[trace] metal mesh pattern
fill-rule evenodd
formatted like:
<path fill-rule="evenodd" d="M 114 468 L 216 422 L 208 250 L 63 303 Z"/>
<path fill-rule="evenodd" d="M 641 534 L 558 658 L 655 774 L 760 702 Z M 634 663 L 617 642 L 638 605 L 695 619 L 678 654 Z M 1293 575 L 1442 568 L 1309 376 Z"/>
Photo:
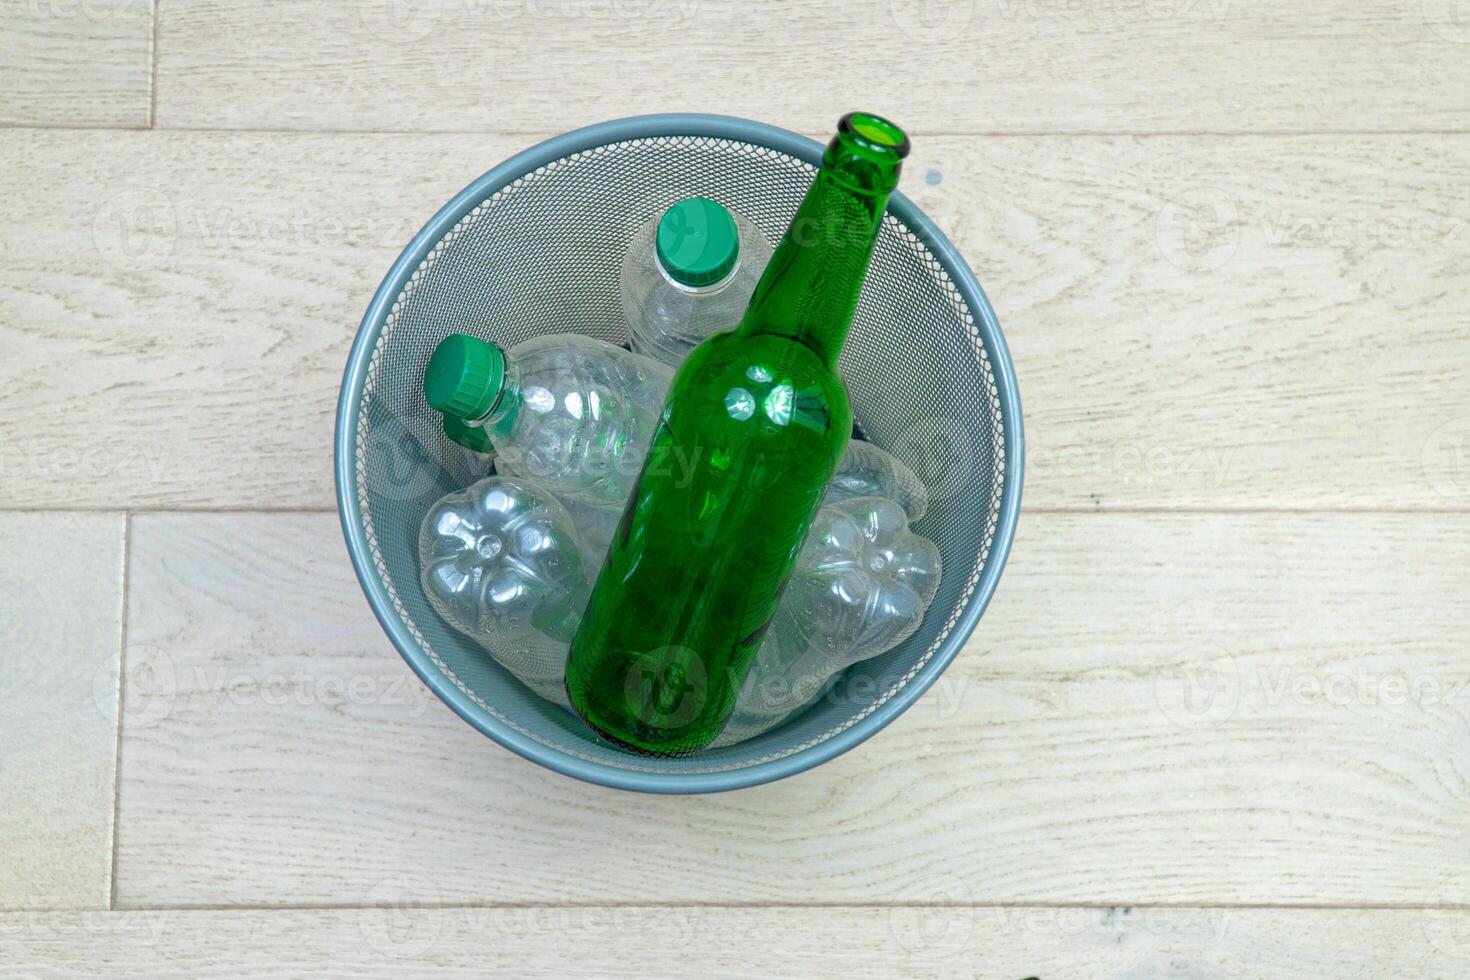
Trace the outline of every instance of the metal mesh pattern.
<path fill-rule="evenodd" d="M 430 351 L 449 332 L 468 332 L 507 346 L 539 334 L 578 331 L 623 344 L 627 339 L 618 292 L 623 251 L 641 223 L 684 196 L 706 195 L 743 214 L 775 242 L 785 229 L 816 172 L 810 164 L 785 153 L 747 142 L 699 136 L 663 136 L 606 143 L 564 156 L 520 176 L 471 206 L 428 252 L 385 313 L 364 377 L 352 448 L 357 507 L 374 570 L 396 613 L 428 659 L 475 707 L 531 740 L 597 765 L 648 773 L 721 773 L 779 759 L 830 739 L 874 711 L 911 681 L 950 635 L 992 557 L 1007 462 L 1002 399 L 983 334 L 945 267 L 915 232 L 887 214 L 841 365 L 859 426 L 870 440 L 905 460 L 929 488 L 931 507 L 915 529 L 937 544 L 945 567 L 940 590 L 919 631 L 899 648 L 852 669 L 819 703 L 781 728 L 741 744 L 668 760 L 635 757 L 604 745 L 569 714 L 540 700 L 434 614 L 420 590 L 416 544 L 420 519 L 434 500 L 474 477 L 473 458 L 445 437 L 422 396 L 421 379 Z"/>

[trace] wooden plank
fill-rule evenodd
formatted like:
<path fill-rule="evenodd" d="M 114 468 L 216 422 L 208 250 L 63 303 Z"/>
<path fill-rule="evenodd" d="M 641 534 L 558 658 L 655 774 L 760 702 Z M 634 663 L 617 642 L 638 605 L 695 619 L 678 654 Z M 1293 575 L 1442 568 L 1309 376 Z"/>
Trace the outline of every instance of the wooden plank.
<path fill-rule="evenodd" d="M 153 15 L 151 0 L 17 0 L 0 7 L 0 93 L 0 126 L 45 126 L 139 128 L 151 125 L 151 55 Z"/>
<path fill-rule="evenodd" d="M 53 512 L 28 514 L 0 513 L 0 729 L 0 908 L 106 908 L 109 900 L 115 769 L 119 632 L 122 601 L 123 516 Z"/>
<path fill-rule="evenodd" d="M 1381 131 L 1464 129 L 1470 121 L 1470 29 L 1448 0 L 1373 0 L 1330 9 L 1306 0 L 985 0 L 943 4 L 917 0 L 866 0 L 856 3 L 708 0 L 455 0 L 420 5 L 381 0 L 249 4 L 214 0 L 163 6 L 159 31 L 158 121 L 164 127 L 411 131 L 541 131 L 550 119 L 567 128 L 617 116 L 695 108 L 771 120 L 794 129 L 824 131 L 844 106 L 889 113 L 918 133 Z"/>
<path fill-rule="evenodd" d="M 369 904 L 405 891 L 421 903 L 737 903 L 1448 904 L 1470 875 L 1463 839 L 1470 828 L 1470 692 L 1461 639 L 1470 627 L 1470 519 L 1463 515 L 1028 515 L 1000 592 L 965 652 L 914 709 L 862 747 L 799 777 L 741 792 L 698 798 L 656 798 L 591 787 L 537 768 L 482 738 L 419 687 L 380 633 L 352 577 L 332 515 L 145 515 L 134 520 L 127 659 L 153 686 L 132 685 L 124 731 L 117 886 L 119 906 L 226 904 Z"/>
<path fill-rule="evenodd" d="M 1027 434 L 1026 500 L 1035 507 L 1223 508 L 1470 508 L 1470 290 L 1455 286 L 1470 274 L 1470 192 L 1455 174 L 1470 157 L 1470 140 L 1437 138 L 1396 142 L 1373 138 L 992 140 L 944 143 L 911 188 L 921 206 L 953 234 L 995 304 L 1016 364 Z"/>
<path fill-rule="evenodd" d="M 0 287 L 0 345 L 16 353 L 0 363 L 7 390 L 0 394 L 0 506 L 45 506 L 63 499 L 73 506 L 329 507 L 331 498 L 332 418 L 343 365 L 363 309 L 393 259 L 426 219 L 475 175 L 514 150 L 513 141 L 475 139 L 435 166 L 403 138 L 230 135 L 97 134 L 28 132 L 0 145 L 0 174 L 31 174 L 3 221 L 5 282 Z M 77 440 L 75 411 L 85 402 L 91 441 Z M 393 159 L 390 143 L 409 153 L 413 163 Z"/>
<path fill-rule="evenodd" d="M 1264 138 L 934 138 L 919 141 L 904 186 L 960 242 L 997 308 L 1015 357 L 1026 416 L 1029 507 L 1470 509 L 1470 293 L 1458 285 L 1470 279 L 1470 136 Z M 0 142 L 0 173 L 14 190 L 1 220 L 0 342 L 11 355 L 0 361 L 0 507 L 332 508 L 331 419 L 346 354 L 363 308 L 403 243 L 459 186 L 532 139 L 515 137 L 15 132 Z M 77 445 L 75 412 L 85 403 L 90 446 Z"/>
<path fill-rule="evenodd" d="M 989 908 L 680 908 L 676 907 L 424 908 L 409 903 L 372 909 L 167 911 L 0 916 L 0 937 L 9 967 L 24 975 L 159 978 L 341 976 L 394 978 L 409 975 L 559 979 L 570 976 L 649 978 L 803 978 L 1065 977 L 1071 980 L 1116 980 L 1123 977 L 1227 977 L 1292 980 L 1302 977 L 1462 977 L 1470 952 L 1463 940 L 1470 916 L 1466 911 L 1377 910 Z"/>

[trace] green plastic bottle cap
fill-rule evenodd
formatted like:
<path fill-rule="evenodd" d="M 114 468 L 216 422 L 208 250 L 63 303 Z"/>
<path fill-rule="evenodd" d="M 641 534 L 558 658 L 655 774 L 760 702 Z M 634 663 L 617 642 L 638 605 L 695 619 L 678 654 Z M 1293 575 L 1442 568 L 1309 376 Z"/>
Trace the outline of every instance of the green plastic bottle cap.
<path fill-rule="evenodd" d="M 443 431 L 448 438 L 463 447 L 481 453 L 492 453 L 494 449 L 488 432 L 482 427 L 469 424 L 454 416 L 443 415 Z"/>
<path fill-rule="evenodd" d="M 739 253 L 738 230 L 730 212 L 713 200 L 697 197 L 680 200 L 663 213 L 658 224 L 656 236 L 656 255 L 660 264 L 670 277 L 680 284 L 691 287 L 711 285 L 727 277 L 735 266 Z"/>
<path fill-rule="evenodd" d="M 482 418 L 489 413 L 499 399 L 505 372 L 505 357 L 503 351 L 494 344 L 464 334 L 453 334 L 441 341 L 429 359 L 424 378 L 424 396 L 432 407 L 448 416 L 471 420 Z"/>

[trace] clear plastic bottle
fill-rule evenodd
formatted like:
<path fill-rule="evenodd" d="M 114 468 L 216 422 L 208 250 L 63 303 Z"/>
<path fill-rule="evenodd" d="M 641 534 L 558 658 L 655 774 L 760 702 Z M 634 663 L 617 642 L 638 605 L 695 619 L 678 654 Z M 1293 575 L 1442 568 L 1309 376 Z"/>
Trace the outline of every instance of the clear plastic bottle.
<path fill-rule="evenodd" d="M 634 351 L 676 367 L 696 345 L 718 331 L 735 328 L 750 302 L 752 292 L 771 255 L 772 247 L 758 228 L 748 220 L 708 198 L 688 198 L 678 202 L 637 230 L 624 259 L 622 274 L 622 300 Z"/>
<path fill-rule="evenodd" d="M 855 439 L 850 442 L 824 497 L 824 505 L 860 497 L 881 496 L 898 503 L 904 510 L 910 523 L 919 521 L 927 512 L 929 500 L 925 487 L 909 467 L 898 458 L 869 442 Z"/>
<path fill-rule="evenodd" d="M 530 477 L 557 495 L 577 519 L 579 529 L 593 524 L 604 547 L 610 534 L 594 514 L 582 512 L 579 505 L 622 511 L 630 476 L 639 470 L 672 376 L 669 366 L 589 337 L 569 334 L 534 338 L 505 351 L 480 339 L 455 334 L 441 342 L 426 374 L 425 391 L 429 397 L 448 385 L 442 377 L 436 382 L 429 373 L 439 370 L 465 386 L 501 384 L 508 392 L 485 419 L 469 420 L 448 410 L 443 418 L 444 435 L 469 450 L 497 456 L 497 472 Z M 884 496 L 900 504 L 912 523 L 927 512 L 928 495 L 921 481 L 904 462 L 870 442 L 851 440 L 824 497 L 824 504 L 864 496 Z M 577 417 L 570 409 L 592 404 L 600 418 Z M 486 367 L 466 365 L 483 355 Z M 524 414 L 519 410 L 529 396 L 532 410 Z M 616 473 L 607 474 L 608 463 L 616 463 Z M 484 381 L 465 380 L 466 372 Z M 493 380 L 498 369 L 503 380 Z"/>
<path fill-rule="evenodd" d="M 890 498 L 862 497 L 826 504 L 819 512 L 757 658 L 742 687 L 733 714 L 715 744 L 730 745 L 763 733 L 818 698 L 838 672 L 897 646 L 917 630 L 938 589 L 941 569 L 939 551 L 930 541 L 910 532 L 904 510 Z"/>
<path fill-rule="evenodd" d="M 548 492 L 520 479 L 493 475 L 439 500 L 423 518 L 419 539 L 421 584 L 431 605 L 451 626 L 482 645 L 497 661 L 540 696 L 566 706 L 564 671 L 567 650 L 586 603 L 590 581 L 587 573 L 589 562 L 595 563 L 566 509 Z"/>
<path fill-rule="evenodd" d="M 424 380 L 425 397 L 435 409 L 474 428 L 482 429 L 495 453 L 497 473 L 529 478 L 563 499 L 598 506 L 622 508 L 640 470 L 662 408 L 672 372 L 671 368 L 591 337 L 569 333 L 536 337 L 506 350 L 478 338 L 456 333 L 439 343 L 429 361 Z M 463 433 L 455 441 L 467 444 Z"/>
<path fill-rule="evenodd" d="M 567 651 L 617 520 L 617 511 L 565 504 L 527 480 L 492 476 L 440 500 L 424 519 L 420 536 L 421 578 L 431 605 L 450 625 L 476 641 L 513 675 L 546 700 L 569 709 L 563 680 Z M 714 746 L 733 745 L 767 731 L 818 699 L 843 669 L 880 654 L 908 638 L 920 623 L 938 587 L 940 564 L 935 546 L 910 532 L 897 505 L 888 499 L 869 498 L 824 505 L 802 552 L 796 573 L 739 695 L 734 713 Z"/>

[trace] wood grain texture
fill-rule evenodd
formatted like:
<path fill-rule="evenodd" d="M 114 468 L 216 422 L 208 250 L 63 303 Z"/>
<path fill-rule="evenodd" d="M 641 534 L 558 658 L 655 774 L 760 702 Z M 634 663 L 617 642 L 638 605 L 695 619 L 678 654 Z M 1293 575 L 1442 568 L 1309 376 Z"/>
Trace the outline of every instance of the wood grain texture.
<path fill-rule="evenodd" d="M 396 137 L 201 136 L 28 132 L 0 141 L 0 174 L 29 174 L 25 192 L 2 220 L 6 277 L 0 285 L 0 343 L 14 353 L 0 369 L 8 388 L 0 398 L 0 506 L 42 506 L 60 499 L 74 506 L 331 506 L 332 415 L 347 351 L 376 284 L 420 225 L 467 181 L 513 150 L 514 142 L 479 137 L 430 149 Z M 73 426 L 76 398 L 86 399 L 93 440 L 79 446 Z M 431 165 L 429 157 L 446 150 L 452 159 Z"/>
<path fill-rule="evenodd" d="M 1470 27 L 1451 0 L 1376 0 L 1328 7 L 1305 0 L 958 0 L 865 0 L 855 3 L 711 0 L 439 0 L 411 5 L 390 0 L 303 0 L 265 5 L 213 0 L 161 7 L 157 122 L 164 127 L 414 131 L 541 131 L 552 118 L 573 126 L 631 114 L 697 109 L 786 122 L 804 130 L 826 131 L 844 105 L 890 113 L 918 133 L 1028 132 L 1381 131 L 1464 129 L 1470 122 Z"/>
<path fill-rule="evenodd" d="M 788 978 L 846 980 L 857 975 L 892 978 L 1059 977 L 1068 980 L 1247 977 L 1257 980 L 1294 980 L 1310 977 L 1457 980 L 1470 964 L 1470 911 L 1338 910 L 955 908 L 426 908 L 406 904 L 368 909 L 191 911 L 167 910 L 92 914 L 0 915 L 0 943 L 9 966 L 23 976 L 144 978 L 371 977 L 638 978 Z"/>
<path fill-rule="evenodd" d="M 0 4 L 0 122 L 0 126 L 46 126 L 138 128 L 150 126 L 152 17 L 152 0 L 3 0 Z"/>
<path fill-rule="evenodd" d="M 119 515 L 39 513 L 0 515 L 0 737 L 0 908 L 106 908 L 109 900 L 116 741 L 118 659 L 122 588 L 123 518 Z"/>
<path fill-rule="evenodd" d="M 1470 827 L 1470 681 L 1462 650 L 1470 619 L 1470 520 L 1463 515 L 1028 515 L 998 596 L 960 658 L 913 709 L 865 745 L 804 775 L 756 789 L 701 798 L 656 798 L 585 786 L 513 757 L 459 721 L 411 677 L 365 607 L 330 515 L 156 515 L 134 519 L 127 659 L 152 685 L 131 682 L 124 731 L 117 889 L 119 907 L 216 904 L 713 903 L 1465 904 L 1470 858 L 1462 844 Z"/>
<path fill-rule="evenodd" d="M 1026 504 L 1034 508 L 1290 508 L 1470 509 L 1470 195 L 1470 136 L 1316 137 L 1035 137 L 919 139 L 904 184 L 966 253 L 996 307 L 1016 361 L 1028 435 Z M 331 419 L 344 362 L 364 306 L 404 242 L 463 183 L 533 140 L 529 137 L 14 132 L 0 138 L 0 174 L 16 190 L 0 218 L 0 342 L 10 354 L 0 364 L 0 507 L 332 508 Z M 77 446 L 72 412 L 85 400 L 92 444 Z"/>

